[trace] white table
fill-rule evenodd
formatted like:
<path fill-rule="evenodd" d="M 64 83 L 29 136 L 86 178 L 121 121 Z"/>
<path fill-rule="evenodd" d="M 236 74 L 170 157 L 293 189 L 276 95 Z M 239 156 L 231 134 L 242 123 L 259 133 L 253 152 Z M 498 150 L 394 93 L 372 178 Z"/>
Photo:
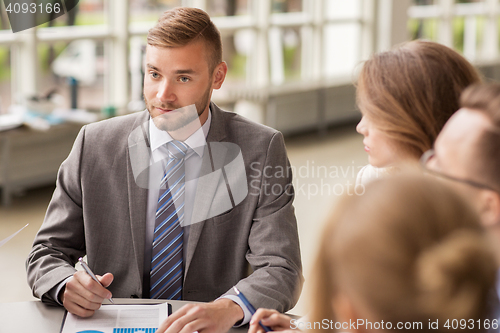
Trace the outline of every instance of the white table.
<path fill-rule="evenodd" d="M 0 303 L 0 333 L 26 333 L 30 332 L 43 333 L 56 333 L 60 332 L 62 321 L 65 311 L 62 307 L 49 306 L 44 304 L 40 301 L 33 301 L 29 302 L 5 303 Z M 139 299 L 114 299 L 116 304 L 150 304 L 161 303 L 161 300 Z M 174 312 L 184 305 L 195 302 L 181 301 L 171 301 L 167 301 L 172 304 L 172 311 Z M 247 327 L 237 329 L 233 328 L 228 332 L 235 333 L 247 332 Z M 167 302 L 165 299 L 163 302 Z"/>

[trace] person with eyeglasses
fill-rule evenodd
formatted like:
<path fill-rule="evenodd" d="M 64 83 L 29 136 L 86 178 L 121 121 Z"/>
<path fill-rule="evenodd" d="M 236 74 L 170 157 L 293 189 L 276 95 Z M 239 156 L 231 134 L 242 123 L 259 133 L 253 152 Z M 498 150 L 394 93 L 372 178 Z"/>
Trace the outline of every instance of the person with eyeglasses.
<path fill-rule="evenodd" d="M 466 198 L 477 210 L 481 217 L 482 222 L 498 240 L 497 244 L 500 261 L 500 84 L 496 83 L 474 85 L 465 90 L 460 100 L 460 109 L 450 118 L 437 138 L 433 149 L 423 154 L 420 162 L 426 171 L 447 182 Z"/>
<path fill-rule="evenodd" d="M 363 117 L 355 129 L 364 136 L 363 144 L 368 156 L 369 164 L 360 169 L 355 185 L 363 185 L 377 177 L 393 173 L 410 165 L 418 165 L 418 160 L 425 151 L 431 148 L 437 136 L 448 119 L 459 107 L 458 103 L 461 92 L 469 85 L 481 82 L 481 78 L 476 69 L 462 56 L 455 51 L 443 45 L 434 42 L 417 40 L 405 43 L 385 52 L 377 53 L 364 63 L 357 84 L 357 103 Z"/>
<path fill-rule="evenodd" d="M 460 109 L 450 118 L 437 138 L 433 149 L 426 152 L 421 159 L 421 164 L 426 171 L 447 183 L 465 198 L 476 210 L 480 217 L 481 222 L 487 231 L 493 244 L 499 268 L 500 264 L 500 84 L 496 83 L 474 85 L 465 90 L 460 99 Z M 500 299 L 500 268 L 497 277 L 496 289 Z M 497 318 L 500 318 L 500 307 L 497 311 Z"/>

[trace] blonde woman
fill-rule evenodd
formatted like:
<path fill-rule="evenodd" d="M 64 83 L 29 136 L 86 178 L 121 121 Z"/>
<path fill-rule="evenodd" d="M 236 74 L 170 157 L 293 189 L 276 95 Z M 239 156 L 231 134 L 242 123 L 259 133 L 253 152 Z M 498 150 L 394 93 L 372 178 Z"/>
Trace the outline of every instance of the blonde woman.
<path fill-rule="evenodd" d="M 480 76 L 475 68 L 462 56 L 450 48 L 434 42 L 417 40 L 405 43 L 389 51 L 375 54 L 362 66 L 357 85 L 357 103 L 363 117 L 355 129 L 364 136 L 363 144 L 369 159 L 369 165 L 362 168 L 358 174 L 356 185 L 365 184 L 378 176 L 392 173 L 406 165 L 416 163 L 423 153 L 431 148 L 438 134 L 448 119 L 459 107 L 459 98 L 461 93 L 467 86 L 481 81 Z"/>
<path fill-rule="evenodd" d="M 478 217 L 460 197 L 441 183 L 424 176 L 414 175 L 401 175 L 371 182 L 367 186 L 365 195 L 345 197 L 337 206 L 324 229 L 312 276 L 311 315 L 300 323 L 273 310 L 259 309 L 252 319 L 249 332 L 256 333 L 262 330 L 258 324 L 259 320 L 276 330 L 295 328 L 321 331 L 328 330 L 346 332 L 378 332 L 386 330 L 403 329 L 419 331 L 448 332 L 455 328 L 477 332 L 498 328 L 498 319 L 490 318 L 495 302 L 495 278 L 497 266 L 485 234 L 478 222 Z"/>

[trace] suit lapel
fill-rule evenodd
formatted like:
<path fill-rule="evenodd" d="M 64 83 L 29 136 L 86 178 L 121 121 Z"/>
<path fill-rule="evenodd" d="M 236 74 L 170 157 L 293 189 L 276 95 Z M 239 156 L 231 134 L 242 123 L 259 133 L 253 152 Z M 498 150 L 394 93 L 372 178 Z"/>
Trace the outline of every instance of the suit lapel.
<path fill-rule="evenodd" d="M 148 169 L 150 163 L 149 132 L 147 124 L 148 118 L 148 114 L 146 111 L 135 123 L 129 137 L 127 153 L 127 179 L 130 222 L 134 252 L 139 275 L 144 282 L 144 258 L 145 248 L 146 226 L 147 206 L 149 174 Z M 148 273 L 148 282 L 149 280 L 149 270 Z M 144 129 L 140 127 L 144 125 Z"/>
<path fill-rule="evenodd" d="M 225 120 L 224 122 L 222 111 L 212 102 L 210 106 L 212 117 L 209 132 L 207 136 L 207 145 L 204 150 L 202 166 L 198 180 L 191 219 L 191 223 L 189 231 L 188 246 L 186 257 L 186 265 L 184 279 L 186 279 L 187 274 L 207 217 L 211 207 L 218 184 L 222 176 L 220 171 L 219 173 L 213 172 L 214 169 L 217 170 L 218 165 L 217 161 L 224 161 L 225 150 L 220 151 L 215 158 L 216 161 L 212 161 L 209 149 L 215 146 L 211 143 L 222 141 L 226 137 Z"/>
<path fill-rule="evenodd" d="M 219 183 L 224 180 L 221 172 L 227 151 L 226 147 L 215 142 L 208 142 L 204 152 L 202 166 L 197 182 L 196 193 L 193 207 L 195 207 L 191 219 L 190 224 L 192 225 L 205 220 L 210 217 L 209 214 L 214 202 L 214 197 Z"/>

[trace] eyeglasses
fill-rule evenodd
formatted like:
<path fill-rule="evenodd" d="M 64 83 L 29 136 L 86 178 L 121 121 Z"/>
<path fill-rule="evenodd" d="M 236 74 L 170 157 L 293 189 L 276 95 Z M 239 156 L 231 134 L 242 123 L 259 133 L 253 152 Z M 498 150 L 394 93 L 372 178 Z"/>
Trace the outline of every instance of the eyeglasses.
<path fill-rule="evenodd" d="M 499 191 L 489 186 L 472 180 L 464 179 L 459 178 L 447 175 L 443 173 L 433 170 L 428 167 L 429 162 L 435 157 L 435 153 L 434 149 L 430 149 L 424 153 L 420 159 L 420 164 L 425 171 L 426 172 L 435 176 L 441 178 L 467 184 L 474 187 L 484 189 L 490 190 L 495 192 L 500 193 Z"/>

